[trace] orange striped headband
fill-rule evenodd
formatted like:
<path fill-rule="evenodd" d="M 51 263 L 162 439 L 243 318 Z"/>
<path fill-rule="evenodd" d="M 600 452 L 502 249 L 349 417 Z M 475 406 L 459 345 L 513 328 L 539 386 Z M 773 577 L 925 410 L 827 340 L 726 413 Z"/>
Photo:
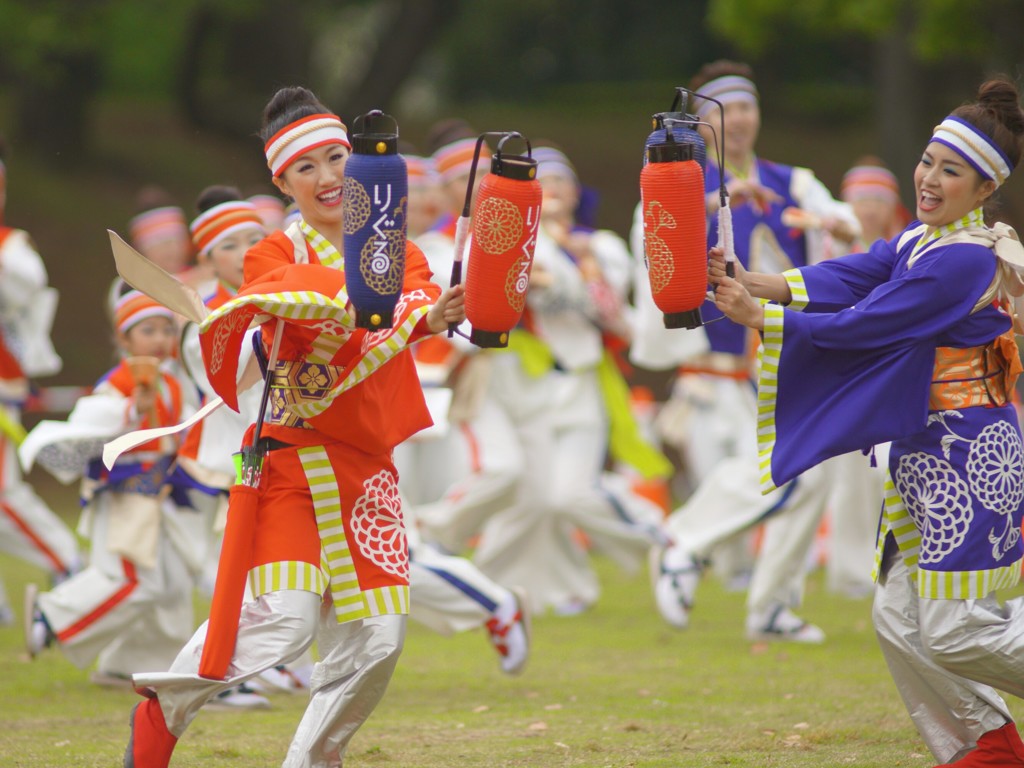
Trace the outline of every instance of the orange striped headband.
<path fill-rule="evenodd" d="M 119 298 L 114 308 L 114 322 L 116 329 L 120 332 L 125 333 L 132 327 L 143 320 L 152 317 L 164 317 L 170 320 L 174 319 L 173 312 L 148 296 L 135 289 L 126 293 Z"/>
<path fill-rule="evenodd" d="M 170 240 L 188 239 L 189 235 L 185 215 L 182 209 L 176 206 L 165 206 L 152 209 L 139 214 L 132 218 L 129 223 L 130 238 L 137 249 L 144 250 L 156 244 Z"/>
<path fill-rule="evenodd" d="M 263 222 L 254 204 L 247 201 L 230 201 L 212 207 L 201 214 L 193 221 L 190 227 L 193 242 L 198 252 L 205 255 L 218 243 L 226 237 L 243 229 L 255 227 L 264 232 Z"/>
<path fill-rule="evenodd" d="M 843 201 L 848 202 L 866 199 L 877 199 L 894 204 L 899 202 L 899 191 L 897 179 L 888 169 L 877 166 L 866 165 L 853 167 L 844 174 L 841 186 L 841 197 Z"/>
<path fill-rule="evenodd" d="M 467 138 L 456 141 L 441 148 L 434 153 L 433 157 L 436 170 L 440 176 L 442 182 L 446 183 L 462 176 L 468 175 L 471 169 L 477 140 L 472 138 Z"/>
<path fill-rule="evenodd" d="M 293 161 L 305 153 L 322 146 L 333 144 L 339 144 L 351 149 L 346 127 L 337 115 L 327 113 L 311 115 L 293 122 L 279 131 L 265 143 L 265 152 L 268 166 L 275 178 L 279 177 Z"/>

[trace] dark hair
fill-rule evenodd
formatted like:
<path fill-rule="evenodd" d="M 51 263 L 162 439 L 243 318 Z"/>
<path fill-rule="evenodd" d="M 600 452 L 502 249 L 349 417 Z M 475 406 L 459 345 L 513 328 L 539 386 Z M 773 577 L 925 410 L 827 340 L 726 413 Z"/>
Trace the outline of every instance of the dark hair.
<path fill-rule="evenodd" d="M 140 189 L 136 194 L 134 214 L 137 215 L 153 209 L 177 205 L 167 192 L 161 187 L 154 185 L 149 185 Z"/>
<path fill-rule="evenodd" d="M 441 148 L 460 140 L 468 138 L 477 138 L 478 134 L 468 122 L 460 118 L 447 118 L 434 123 L 429 130 L 426 139 L 427 150 L 431 155 Z"/>
<path fill-rule="evenodd" d="M 322 104 L 313 92 L 302 86 L 289 86 L 278 90 L 264 108 L 259 136 L 265 142 L 285 127 L 297 120 L 317 114 L 333 112 Z"/>
<path fill-rule="evenodd" d="M 197 198 L 195 206 L 199 215 L 216 206 L 224 203 L 238 201 L 243 199 L 241 192 L 236 187 L 224 185 L 212 185 L 204 189 Z"/>
<path fill-rule="evenodd" d="M 704 65 L 692 78 L 690 84 L 690 90 L 699 91 L 701 87 L 712 80 L 726 76 L 739 76 L 754 81 L 754 74 L 752 69 L 748 64 L 724 59 L 720 59 Z"/>
<path fill-rule="evenodd" d="M 1022 153 L 1022 139 L 1024 139 L 1024 113 L 1020 105 L 1020 95 L 1014 83 L 1004 76 L 1000 75 L 981 84 L 977 96 L 977 101 L 966 104 L 953 111 L 952 115 L 965 120 L 984 133 L 1000 148 L 1014 167 L 1018 166 Z"/>

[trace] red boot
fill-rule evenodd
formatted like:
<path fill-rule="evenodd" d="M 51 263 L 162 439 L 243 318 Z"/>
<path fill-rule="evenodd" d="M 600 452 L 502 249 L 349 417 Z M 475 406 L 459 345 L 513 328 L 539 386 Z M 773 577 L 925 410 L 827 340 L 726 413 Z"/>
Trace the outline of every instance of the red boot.
<path fill-rule="evenodd" d="M 124 768 L 167 768 L 177 740 L 168 730 L 159 702 L 156 698 L 149 698 L 134 706 L 129 721 L 131 732 L 124 758 Z"/>
<path fill-rule="evenodd" d="M 945 764 L 936 768 L 1024 768 L 1024 745 L 1017 730 L 1015 723 L 1011 722 L 998 729 L 987 732 L 978 739 L 977 747 L 962 758 L 953 763 Z"/>

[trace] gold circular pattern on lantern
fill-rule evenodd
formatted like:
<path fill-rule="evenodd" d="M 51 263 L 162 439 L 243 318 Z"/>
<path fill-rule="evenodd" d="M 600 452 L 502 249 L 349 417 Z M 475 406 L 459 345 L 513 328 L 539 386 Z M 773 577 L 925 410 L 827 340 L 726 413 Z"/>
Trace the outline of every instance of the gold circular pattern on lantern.
<path fill-rule="evenodd" d="M 517 312 L 522 312 L 525 307 L 526 294 L 529 286 L 529 261 L 525 255 L 515 262 L 507 274 L 504 288 L 506 299 L 510 307 Z"/>
<path fill-rule="evenodd" d="M 522 215 L 517 207 L 507 199 L 491 197 L 483 200 L 478 206 L 475 213 L 475 221 L 472 234 L 475 242 L 487 253 L 491 255 L 503 254 L 515 245 L 522 233 L 523 225 Z"/>
<path fill-rule="evenodd" d="M 360 273 L 367 286 L 379 295 L 390 295 L 397 294 L 401 288 L 404 271 L 405 249 L 405 238 L 403 230 L 399 228 L 384 231 L 387 242 L 383 249 L 377 247 L 378 243 L 376 238 L 369 239 L 364 243 L 360 256 Z"/>
<path fill-rule="evenodd" d="M 380 325 L 382 319 L 380 314 L 374 313 L 370 318 L 370 323 L 374 326 Z"/>
<path fill-rule="evenodd" d="M 387 150 L 387 143 L 381 141 L 376 144 L 375 148 L 378 154 L 384 154 Z"/>
<path fill-rule="evenodd" d="M 499 340 L 502 345 L 507 344 L 508 340 L 508 333 L 502 332 L 499 337 Z"/>
<path fill-rule="evenodd" d="M 645 253 L 648 264 L 649 277 L 652 292 L 656 294 L 662 291 L 669 283 L 675 270 L 675 265 L 671 249 L 665 241 L 657 235 L 661 228 L 675 229 L 677 225 L 675 219 L 658 200 L 653 200 L 645 208 Z"/>
<path fill-rule="evenodd" d="M 371 215 L 371 204 L 369 196 L 361 183 L 352 177 L 345 177 L 343 185 L 343 199 L 342 204 L 344 233 L 350 235 L 355 233 L 362 228 Z"/>

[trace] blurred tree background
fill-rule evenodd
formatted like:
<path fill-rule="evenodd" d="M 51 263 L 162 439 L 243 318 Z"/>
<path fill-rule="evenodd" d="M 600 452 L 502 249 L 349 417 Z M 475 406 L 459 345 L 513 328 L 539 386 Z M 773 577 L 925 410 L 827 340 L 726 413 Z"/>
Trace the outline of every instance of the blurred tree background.
<path fill-rule="evenodd" d="M 669 108 L 676 85 L 685 85 L 701 64 L 724 56 L 753 64 L 762 96 L 763 127 L 759 155 L 812 168 L 836 192 L 842 174 L 862 153 L 878 154 L 899 176 L 909 205 L 911 172 L 930 129 L 955 105 L 970 98 L 983 77 L 1000 71 L 1020 79 L 1024 4 L 1016 0 L 454 0 L 0 0 L 0 130 L 8 142 L 8 223 L 33 233 L 62 298 L 54 338 L 67 364 L 59 382 L 90 383 L 112 358 L 102 296 L 114 274 L 104 229 L 125 230 L 137 189 L 154 182 L 168 190 L 191 215 L 194 198 L 209 183 L 236 183 L 248 194 L 270 190 L 256 133 L 263 104 L 279 85 L 306 83 L 349 122 L 368 108 L 381 107 L 399 119 L 403 137 L 423 153 L 431 124 L 444 117 L 463 117 L 481 131 L 510 129 L 559 143 L 578 166 L 583 182 L 600 192 L 599 223 L 626 235 L 636 201 L 642 144 L 653 112 Z M 1024 193 L 1018 180 L 1004 191 L 1004 219 L 1024 226 Z"/>

